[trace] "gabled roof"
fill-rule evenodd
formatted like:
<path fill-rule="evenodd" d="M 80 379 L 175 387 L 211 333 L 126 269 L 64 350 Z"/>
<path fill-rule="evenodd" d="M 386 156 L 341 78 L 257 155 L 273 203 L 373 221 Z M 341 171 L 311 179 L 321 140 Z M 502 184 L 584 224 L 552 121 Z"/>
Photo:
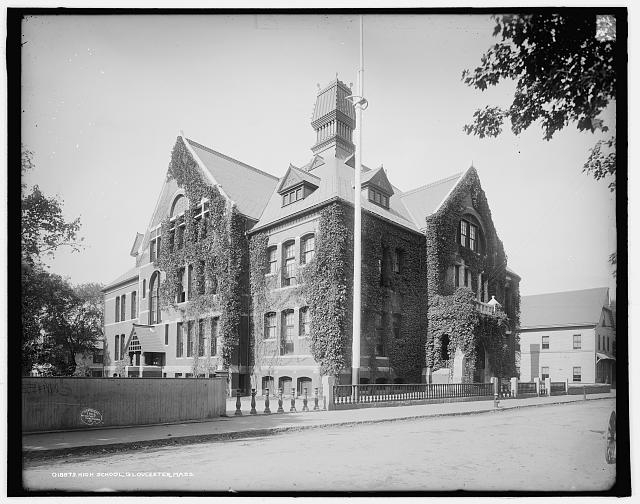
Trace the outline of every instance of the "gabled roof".
<path fill-rule="evenodd" d="M 441 205 L 464 175 L 462 172 L 406 192 L 402 196 L 402 201 L 410 213 L 416 225 L 420 229 L 426 228 L 426 217 L 434 213 Z"/>
<path fill-rule="evenodd" d="M 133 337 L 137 337 L 143 352 L 152 352 L 165 353 L 166 351 L 161 335 L 155 331 L 154 327 L 146 325 L 133 324 L 131 333 L 125 347 L 125 352 L 129 345 Z"/>
<path fill-rule="evenodd" d="M 599 322 L 603 307 L 608 307 L 609 301 L 608 287 L 552 293 L 527 296 L 522 296 L 520 308 L 521 312 L 520 319 L 521 329 L 561 327 L 587 325 L 595 325 Z"/>
<path fill-rule="evenodd" d="M 104 286 L 102 290 L 103 292 L 108 290 L 114 287 L 124 283 L 130 280 L 138 279 L 138 267 L 133 267 L 126 272 Z"/>
<path fill-rule="evenodd" d="M 277 186 L 277 191 L 281 193 L 294 186 L 304 182 L 317 188 L 321 180 L 318 177 L 307 172 L 290 164 L 289 168 Z"/>
<path fill-rule="evenodd" d="M 376 187 L 386 194 L 391 195 L 395 193 L 387 177 L 383 167 L 381 166 L 377 168 L 361 174 L 361 185 L 366 187 L 367 183 Z"/>
<path fill-rule="evenodd" d="M 273 192 L 257 224 L 253 227 L 251 231 L 263 228 L 299 213 L 328 203 L 337 199 L 353 204 L 354 198 L 354 184 L 355 174 L 354 169 L 343 160 L 328 155 L 322 164 L 314 169 L 313 174 L 318 180 L 319 184 L 316 190 L 305 198 L 282 207 L 282 199 L 277 192 Z M 389 198 L 389 209 L 384 208 L 369 201 L 365 192 L 361 194 L 362 209 L 370 212 L 401 226 L 416 232 L 420 231 L 412 220 L 400 197 L 401 192 L 397 188 L 393 187 L 394 194 Z M 363 166 L 363 174 L 370 170 Z"/>
<path fill-rule="evenodd" d="M 250 218 L 257 220 L 278 182 L 278 178 L 202 145 L 190 139 L 186 139 L 190 146 L 214 179 L 233 202 L 235 202 L 239 211 Z"/>
<path fill-rule="evenodd" d="M 130 252 L 130 255 L 134 257 L 138 255 L 138 252 L 144 238 L 144 235 L 140 233 L 136 233 L 136 236 Z"/>

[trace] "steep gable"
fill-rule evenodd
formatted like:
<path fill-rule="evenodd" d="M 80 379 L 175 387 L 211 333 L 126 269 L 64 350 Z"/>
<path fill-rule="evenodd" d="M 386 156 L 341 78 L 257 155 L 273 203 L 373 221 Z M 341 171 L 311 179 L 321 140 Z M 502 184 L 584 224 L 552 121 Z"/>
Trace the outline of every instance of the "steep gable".
<path fill-rule="evenodd" d="M 395 193 L 390 183 L 385 172 L 384 168 L 381 166 L 376 169 L 362 174 L 361 179 L 361 184 L 363 188 L 364 188 L 370 185 L 380 190 L 389 196 Z"/>
<path fill-rule="evenodd" d="M 290 164 L 289 168 L 281 180 L 277 187 L 277 192 L 280 194 L 292 188 L 302 184 L 306 184 L 314 188 L 317 188 L 320 182 L 320 178 L 294 166 L 295 165 Z"/>

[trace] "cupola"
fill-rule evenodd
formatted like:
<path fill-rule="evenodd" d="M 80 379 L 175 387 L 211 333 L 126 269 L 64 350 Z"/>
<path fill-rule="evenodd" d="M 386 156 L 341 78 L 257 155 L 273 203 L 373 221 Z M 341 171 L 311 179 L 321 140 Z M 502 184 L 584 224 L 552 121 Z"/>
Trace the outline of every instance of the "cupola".
<path fill-rule="evenodd" d="M 352 135 L 355 128 L 355 108 L 352 102 L 346 98 L 352 94 L 351 89 L 337 78 L 323 89 L 319 90 L 316 100 L 311 124 L 316 132 L 316 143 L 311 149 L 314 154 L 330 152 L 340 159 L 346 159 L 355 152 L 355 147 L 352 141 Z"/>

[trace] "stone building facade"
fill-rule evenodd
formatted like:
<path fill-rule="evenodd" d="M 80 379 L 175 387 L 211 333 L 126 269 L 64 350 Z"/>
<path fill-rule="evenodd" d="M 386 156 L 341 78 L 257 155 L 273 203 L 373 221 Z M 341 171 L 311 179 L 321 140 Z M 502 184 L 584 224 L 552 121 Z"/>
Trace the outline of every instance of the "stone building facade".
<path fill-rule="evenodd" d="M 311 124 L 317 135 L 310 160 L 297 166 L 292 163 L 279 179 L 179 135 L 174 147 L 166 180 L 146 233 L 137 235 L 131 251 L 136 267 L 105 287 L 105 368 L 108 372 L 135 376 L 198 377 L 229 370 L 232 389 L 282 389 L 286 393 L 319 387 L 322 374 L 333 374 L 346 383 L 350 382 L 353 252 L 354 152 L 355 109 L 348 99 L 350 88 L 337 79 L 318 92 Z M 484 380 L 490 375 L 512 370 L 516 337 L 519 277 L 506 267 L 506 258 L 475 168 L 405 193 L 392 185 L 382 164 L 375 168 L 363 167 L 361 197 L 363 215 L 361 381 L 365 383 Z M 464 337 L 441 330 L 451 316 L 460 326 L 473 327 L 472 333 Z M 123 297 L 127 306 L 124 321 L 120 310 Z M 134 291 L 137 309 L 129 310 Z"/>

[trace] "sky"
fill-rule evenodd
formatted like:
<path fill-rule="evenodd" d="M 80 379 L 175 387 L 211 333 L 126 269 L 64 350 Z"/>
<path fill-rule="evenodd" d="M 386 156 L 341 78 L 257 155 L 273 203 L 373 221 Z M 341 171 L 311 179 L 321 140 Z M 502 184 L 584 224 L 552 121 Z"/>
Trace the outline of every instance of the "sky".
<path fill-rule="evenodd" d="M 346 83 L 355 82 L 359 58 L 358 19 L 352 15 L 42 16 L 26 18 L 23 27 L 22 82 L 22 141 L 34 154 L 35 168 L 24 181 L 38 185 L 48 195 L 60 195 L 68 219 L 80 216 L 86 247 L 80 254 L 58 251 L 49 268 L 76 283 L 93 282 L 107 283 L 135 265 L 129 254 L 136 232 L 145 232 L 166 174 L 172 148 L 180 131 L 193 140 L 279 177 L 291 163 L 299 166 L 309 161 L 315 137 L 310 121 L 318 85 L 324 86 L 337 76 Z M 546 142 L 537 124 L 515 137 L 508 128 L 497 139 L 482 139 L 464 134 L 462 128 L 478 107 L 510 104 L 514 87 L 510 82 L 480 93 L 461 82 L 462 70 L 477 66 L 484 51 L 497 40 L 492 38 L 493 23 L 487 15 L 375 15 L 364 16 L 364 94 L 370 105 L 363 115 L 363 163 L 376 168 L 382 163 L 392 184 L 405 191 L 465 170 L 472 164 L 477 170 L 511 268 L 521 276 L 522 295 L 606 286 L 616 287 L 607 258 L 616 246 L 615 197 L 604 183 L 581 172 L 589 149 L 601 136 L 580 132 L 571 124 Z M 603 117 L 613 127 L 616 112 L 612 105 Z"/>

